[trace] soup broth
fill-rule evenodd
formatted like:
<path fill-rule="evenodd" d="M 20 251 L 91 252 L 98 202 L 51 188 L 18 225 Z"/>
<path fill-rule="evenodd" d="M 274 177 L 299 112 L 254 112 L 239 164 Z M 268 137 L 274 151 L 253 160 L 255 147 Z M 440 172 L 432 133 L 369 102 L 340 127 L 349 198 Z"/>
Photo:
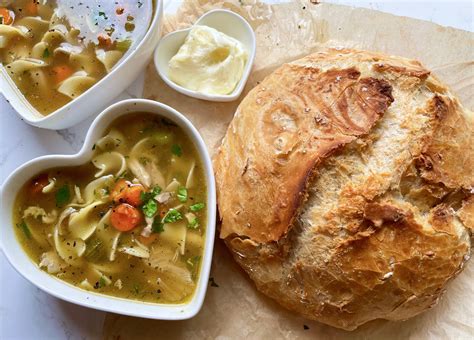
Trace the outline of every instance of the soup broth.
<path fill-rule="evenodd" d="M 205 205 L 206 199 L 206 184 L 201 163 L 194 145 L 182 130 L 169 121 L 147 114 L 134 114 L 121 117 L 111 125 L 105 136 L 94 145 L 94 155 L 90 163 L 75 167 L 54 168 L 43 172 L 25 184 L 17 196 L 14 209 L 14 220 L 17 237 L 26 253 L 41 269 L 79 288 L 119 297 L 161 303 L 183 303 L 193 295 L 198 277 L 203 249 L 207 218 Z"/>
<path fill-rule="evenodd" d="M 118 0 L 114 1 L 98 0 L 94 1 L 52 0 L 39 1 L 33 0 L 16 0 L 14 1 L 0 1 L 0 61 L 4 66 L 8 74 L 25 97 L 38 112 L 45 115 L 53 112 L 79 96 L 110 72 L 131 47 L 142 39 L 148 29 L 153 13 L 153 0 Z"/>

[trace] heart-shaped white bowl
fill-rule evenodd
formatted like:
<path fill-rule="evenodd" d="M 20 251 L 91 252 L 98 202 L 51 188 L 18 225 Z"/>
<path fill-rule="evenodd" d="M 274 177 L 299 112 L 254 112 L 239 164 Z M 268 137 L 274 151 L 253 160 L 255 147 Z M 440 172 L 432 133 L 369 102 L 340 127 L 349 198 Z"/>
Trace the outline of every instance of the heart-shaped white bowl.
<path fill-rule="evenodd" d="M 255 34 L 252 28 L 244 18 L 234 12 L 226 10 L 213 10 L 206 13 L 195 22 L 195 25 L 203 25 L 211 27 L 223 33 L 240 41 L 244 46 L 248 53 L 248 59 L 241 78 L 233 92 L 227 95 L 211 95 L 187 89 L 175 83 L 169 79 L 168 72 L 168 65 L 169 61 L 178 51 L 183 44 L 191 28 L 176 31 L 168 34 L 160 40 L 154 55 L 154 61 L 156 69 L 160 76 L 166 84 L 175 90 L 191 97 L 210 101 L 223 102 L 227 102 L 235 100 L 240 96 L 248 79 L 255 58 L 256 48 L 256 41 Z"/>
<path fill-rule="evenodd" d="M 26 163 L 13 172 L 6 180 L 2 188 L 1 197 L 2 202 L 1 211 L 1 247 L 9 262 L 22 276 L 41 289 L 56 297 L 79 305 L 115 313 L 148 318 L 168 320 L 178 320 L 190 318 L 198 313 L 203 303 L 208 283 L 214 242 L 216 214 L 216 198 L 215 183 L 211 160 L 205 144 L 196 128 L 181 114 L 169 106 L 151 100 L 137 99 L 129 99 L 114 104 L 101 113 L 94 121 L 89 130 L 84 144 L 80 152 L 74 155 L 53 155 L 40 157 Z M 23 184 L 37 174 L 49 168 L 64 166 L 76 166 L 90 161 L 93 153 L 92 149 L 93 145 L 104 133 L 109 125 L 119 117 L 134 112 L 147 112 L 170 120 L 177 124 L 190 138 L 197 150 L 203 164 L 207 187 L 207 212 L 208 220 L 206 228 L 205 243 L 198 283 L 194 295 L 190 301 L 184 304 L 162 304 L 143 302 L 109 296 L 83 290 L 44 272 L 29 258 L 16 238 L 13 223 L 13 209 L 16 196 Z"/>
<path fill-rule="evenodd" d="M 87 118 L 93 114 L 102 110 L 117 96 L 122 92 L 135 80 L 151 59 L 152 54 L 161 36 L 161 25 L 163 9 L 163 0 L 154 0 L 155 8 L 155 12 L 148 30 L 142 40 L 133 46 L 121 60 L 114 67 L 112 71 L 81 95 L 64 106 L 57 110 L 46 116 L 39 113 L 26 99 L 9 76 L 4 66 L 0 62 L 0 90 L 20 117 L 27 123 L 38 127 L 50 129 L 61 129 L 68 128 Z"/>

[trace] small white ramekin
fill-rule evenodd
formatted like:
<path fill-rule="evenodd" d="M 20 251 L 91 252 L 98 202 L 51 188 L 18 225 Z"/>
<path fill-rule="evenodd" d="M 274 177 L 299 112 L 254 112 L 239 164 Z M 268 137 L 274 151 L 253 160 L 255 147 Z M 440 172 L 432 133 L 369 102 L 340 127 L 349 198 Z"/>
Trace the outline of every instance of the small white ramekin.
<path fill-rule="evenodd" d="M 231 11 L 218 9 L 207 12 L 196 21 L 194 25 L 203 25 L 211 27 L 242 42 L 248 53 L 248 59 L 241 79 L 232 93 L 225 95 L 212 95 L 187 89 L 173 82 L 168 75 L 168 65 L 169 61 L 178 51 L 183 44 L 188 34 L 192 27 L 182 30 L 171 32 L 161 39 L 156 49 L 154 56 L 154 61 L 156 69 L 160 76 L 166 84 L 175 90 L 188 96 L 209 101 L 223 102 L 227 102 L 235 100 L 241 95 L 251 71 L 255 57 L 256 49 L 256 40 L 254 31 L 247 21 L 239 15 Z"/>
<path fill-rule="evenodd" d="M 26 99 L 9 76 L 4 66 L 0 62 L 0 91 L 6 98 L 22 120 L 34 126 L 50 129 L 63 129 L 68 128 L 87 118 L 93 114 L 101 111 L 116 97 L 126 89 L 139 75 L 151 59 L 152 54 L 161 36 L 161 27 L 163 8 L 163 0 L 154 1 L 156 7 L 154 15 L 148 31 L 140 42 L 134 46 L 132 51 L 127 52 L 126 56 L 120 60 L 118 64 L 114 66 L 113 70 L 102 79 L 77 98 L 47 116 L 40 114 Z"/>
<path fill-rule="evenodd" d="M 141 99 L 129 99 L 117 103 L 104 110 L 93 122 L 88 132 L 82 149 L 76 155 L 50 155 L 37 158 L 26 163 L 13 172 L 6 180 L 1 191 L 1 232 L 0 245 L 9 262 L 22 276 L 41 289 L 50 294 L 64 300 L 80 305 L 105 311 L 139 317 L 167 320 L 178 320 L 191 318 L 197 314 L 202 306 L 207 288 L 212 258 L 215 231 L 216 213 L 216 194 L 215 183 L 211 160 L 205 144 L 199 133 L 189 120 L 180 113 L 168 106 L 154 101 Z M 23 250 L 15 235 L 13 219 L 13 210 L 15 199 L 21 187 L 34 176 L 49 168 L 67 166 L 76 166 L 90 161 L 93 153 L 93 145 L 104 133 L 108 126 L 118 117 L 135 112 L 147 112 L 171 120 L 184 130 L 194 144 L 201 159 L 204 170 L 207 187 L 207 200 L 206 205 L 208 220 L 206 228 L 205 243 L 198 283 L 193 297 L 189 302 L 182 304 L 163 304 L 143 302 L 109 296 L 81 289 L 46 273 L 33 262 Z"/>

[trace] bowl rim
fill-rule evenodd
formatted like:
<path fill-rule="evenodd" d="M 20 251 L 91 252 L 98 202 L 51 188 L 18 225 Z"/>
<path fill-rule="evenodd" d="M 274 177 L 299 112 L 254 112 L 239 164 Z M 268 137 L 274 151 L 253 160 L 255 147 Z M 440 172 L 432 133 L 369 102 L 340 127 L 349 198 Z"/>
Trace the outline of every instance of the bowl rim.
<path fill-rule="evenodd" d="M 235 100 L 241 95 L 248 80 L 255 60 L 256 52 L 256 37 L 253 29 L 246 19 L 237 13 L 226 9 L 214 9 L 203 14 L 189 27 L 171 32 L 162 37 L 155 50 L 154 55 L 154 63 L 156 71 L 164 82 L 170 87 L 178 92 L 194 98 L 211 101 L 222 102 L 227 102 Z M 158 65 L 160 47 L 165 42 L 174 36 L 185 32 L 189 32 L 195 25 L 199 25 L 202 20 L 211 15 L 216 13 L 224 13 L 235 17 L 240 21 L 250 34 L 252 39 L 250 53 L 241 78 L 233 91 L 229 94 L 224 95 L 214 94 L 208 94 L 201 92 L 188 89 L 173 82 L 162 70 Z"/>
<path fill-rule="evenodd" d="M 191 318 L 197 314 L 202 307 L 207 289 L 213 253 L 216 223 L 216 194 L 215 181 L 211 158 L 204 142 L 198 131 L 186 117 L 171 107 L 159 102 L 145 99 L 128 99 L 116 103 L 103 110 L 95 119 L 87 132 L 83 146 L 77 153 L 70 155 L 45 155 L 26 162 L 9 175 L 1 187 L 1 219 L 4 228 L 11 228 L 16 245 L 9 246 L 5 243 L 5 232 L 0 239 L 0 247 L 8 261 L 17 272 L 32 284 L 51 295 L 66 301 L 89 308 L 126 315 L 153 319 L 168 320 L 182 320 Z M 207 224 L 205 234 L 205 244 L 203 252 L 199 278 L 193 295 L 188 302 L 177 304 L 162 304 L 116 297 L 85 290 L 60 279 L 41 270 L 37 265 L 23 250 L 15 235 L 13 219 L 13 203 L 5 204 L 7 195 L 14 193 L 15 198 L 25 181 L 16 181 L 17 177 L 22 175 L 27 169 L 35 169 L 34 173 L 59 165 L 47 165 L 56 161 L 64 164 L 63 166 L 74 166 L 85 163 L 93 153 L 92 149 L 96 140 L 101 137 L 111 124 L 119 117 L 138 112 L 145 112 L 172 120 L 186 133 L 195 146 L 203 167 L 207 186 Z M 20 261 L 26 260 L 33 266 L 25 269 Z M 16 258 L 17 253 L 16 246 L 23 255 L 22 259 Z M 146 108 L 152 108 L 156 111 L 147 111 Z M 65 165 L 65 161 L 72 161 Z"/>
<path fill-rule="evenodd" d="M 112 69 L 112 70 L 83 93 L 51 113 L 47 115 L 43 115 L 37 111 L 35 107 L 29 103 L 29 102 L 17 87 L 14 90 L 18 99 L 22 101 L 27 109 L 18 110 L 13 108 L 15 112 L 19 115 L 21 119 L 32 125 L 44 124 L 51 120 L 53 120 L 63 112 L 67 112 L 74 106 L 78 99 L 91 92 L 96 90 L 109 76 L 116 73 L 118 69 L 122 67 L 130 61 L 146 44 L 155 30 L 160 28 L 163 9 L 163 0 L 152 0 L 156 4 L 154 13 L 148 29 L 137 45 L 123 57 L 119 61 Z M 8 86 L 16 86 L 12 79 L 5 73 L 3 76 L 7 77 L 4 81 L 11 84 Z M 0 90 L 7 100 L 4 90 Z M 93 113 L 91 113 L 83 117 L 85 119 Z M 4 73 L 0 72 L 0 76 Z M 28 114 L 24 112 L 28 110 Z M 4 68 L 3 64 L 0 65 Z"/>

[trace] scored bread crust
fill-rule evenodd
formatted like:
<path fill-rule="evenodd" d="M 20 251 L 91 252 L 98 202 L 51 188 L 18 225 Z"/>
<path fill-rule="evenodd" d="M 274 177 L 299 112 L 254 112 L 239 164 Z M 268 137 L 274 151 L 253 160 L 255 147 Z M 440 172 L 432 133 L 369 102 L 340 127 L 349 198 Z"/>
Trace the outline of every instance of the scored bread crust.
<path fill-rule="evenodd" d="M 470 255 L 474 210 L 474 151 L 473 114 L 462 107 L 454 95 L 417 61 L 363 51 L 330 49 L 282 66 L 255 87 L 241 102 L 214 160 L 221 225 L 220 234 L 238 262 L 254 281 L 258 289 L 284 306 L 308 318 L 349 330 L 376 318 L 399 320 L 413 316 L 434 305 L 444 290 L 447 282 L 459 272 Z"/>

